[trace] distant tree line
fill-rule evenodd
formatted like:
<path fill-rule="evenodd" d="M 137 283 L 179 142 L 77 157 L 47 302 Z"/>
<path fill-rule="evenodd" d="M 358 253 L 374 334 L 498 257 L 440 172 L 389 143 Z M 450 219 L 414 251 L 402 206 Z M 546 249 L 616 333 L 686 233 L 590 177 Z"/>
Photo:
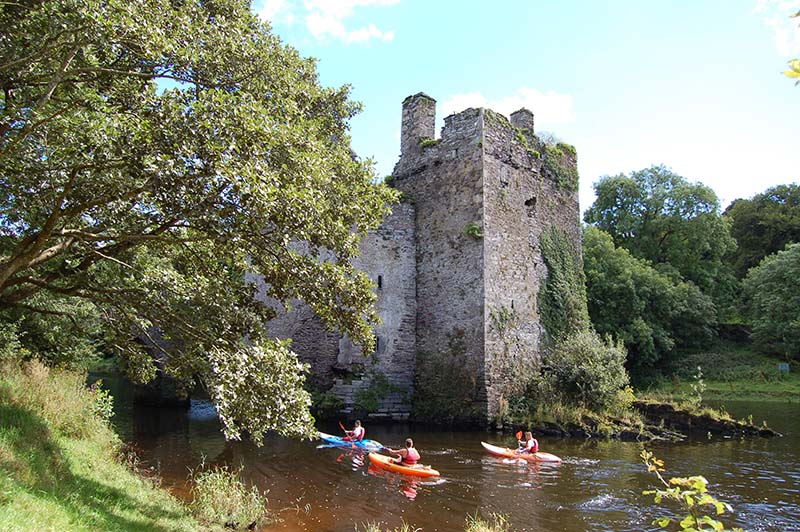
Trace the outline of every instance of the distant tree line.
<path fill-rule="evenodd" d="M 748 328 L 758 348 L 788 358 L 800 358 L 800 243 L 800 187 L 796 184 L 779 185 L 749 199 L 737 199 L 722 213 L 719 199 L 710 187 L 689 181 L 663 166 L 655 166 L 625 175 L 605 176 L 595 184 L 596 200 L 584 215 L 583 253 L 589 314 L 596 331 L 622 340 L 629 351 L 626 365 L 634 382 L 641 384 L 665 372 L 680 350 L 708 348 L 717 338 L 720 325 L 740 325 Z"/>

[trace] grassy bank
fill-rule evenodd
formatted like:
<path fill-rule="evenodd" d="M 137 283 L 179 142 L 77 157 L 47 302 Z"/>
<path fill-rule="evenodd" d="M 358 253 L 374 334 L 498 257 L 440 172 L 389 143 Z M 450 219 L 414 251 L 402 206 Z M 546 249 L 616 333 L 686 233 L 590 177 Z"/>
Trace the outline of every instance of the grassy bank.
<path fill-rule="evenodd" d="M 701 368 L 703 384 L 702 396 L 704 400 L 749 400 L 800 402 L 800 367 L 796 364 L 791 364 L 789 373 L 781 373 L 778 369 L 779 360 L 756 351 L 747 346 L 723 343 L 711 351 L 683 355 L 676 361 L 674 377 L 648 389 L 637 392 L 637 396 L 661 399 L 670 396 L 677 400 L 684 400 L 696 394 L 697 368 Z"/>
<path fill-rule="evenodd" d="M 184 506 L 164 490 L 134 474 L 119 458 L 119 440 L 104 419 L 110 405 L 103 395 L 86 389 L 82 374 L 51 370 L 36 362 L 22 366 L 7 363 L 0 367 L 0 528 L 3 532 L 20 531 L 57 531 L 61 532 L 106 530 L 123 531 L 171 532 L 204 530 Z"/>

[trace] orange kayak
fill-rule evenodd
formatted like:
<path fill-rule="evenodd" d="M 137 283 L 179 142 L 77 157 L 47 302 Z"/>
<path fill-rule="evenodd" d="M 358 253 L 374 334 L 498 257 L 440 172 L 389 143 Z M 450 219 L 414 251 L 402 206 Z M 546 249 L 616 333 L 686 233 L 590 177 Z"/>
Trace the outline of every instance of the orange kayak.
<path fill-rule="evenodd" d="M 429 466 L 417 465 L 413 466 L 401 465 L 394 463 L 393 458 L 383 455 L 375 453 L 369 453 L 368 456 L 372 464 L 382 469 L 389 471 L 411 476 L 428 477 L 440 476 L 439 472 L 433 469 Z"/>
<path fill-rule="evenodd" d="M 546 452 L 528 453 L 520 453 L 509 448 L 500 447 L 483 442 L 480 444 L 491 454 L 502 457 L 518 459 L 523 459 L 532 462 L 561 462 L 562 460 L 557 456 Z"/>

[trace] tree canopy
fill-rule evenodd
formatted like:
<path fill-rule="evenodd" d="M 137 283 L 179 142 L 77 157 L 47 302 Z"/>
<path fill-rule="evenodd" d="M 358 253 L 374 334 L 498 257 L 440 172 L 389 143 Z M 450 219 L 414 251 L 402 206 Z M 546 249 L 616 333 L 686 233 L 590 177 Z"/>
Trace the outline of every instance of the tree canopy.
<path fill-rule="evenodd" d="M 216 402 L 227 434 L 235 438 L 247 430 L 257 441 L 267 429 L 298 435 L 311 430 L 308 394 L 301 389 L 304 368 L 286 344 L 265 337 L 264 324 L 277 310 L 254 300 L 256 287 L 245 279 L 262 278 L 268 295 L 281 304 L 296 298 L 305 301 L 332 328 L 337 328 L 370 349 L 375 318 L 370 280 L 351 266 L 361 236 L 379 224 L 396 193 L 375 181 L 370 161 L 355 160 L 349 147 L 348 120 L 359 110 L 346 88 L 321 87 L 314 62 L 281 43 L 241 0 L 129 1 L 57 0 L 0 4 L 0 213 L 0 332 L 55 359 L 68 360 L 92 344 L 122 355 L 131 374 L 146 382 L 157 368 L 141 341 L 158 329 L 167 372 L 180 378 L 200 380 Z M 50 330 L 52 338 L 36 336 Z"/>
<path fill-rule="evenodd" d="M 737 199 L 724 211 L 724 217 L 729 220 L 732 235 L 737 243 L 737 248 L 732 254 L 732 263 L 739 278 L 744 278 L 749 269 L 759 264 L 763 258 L 782 250 L 789 243 L 800 242 L 800 187 L 796 183 L 774 186 L 750 199 Z"/>
<path fill-rule="evenodd" d="M 725 221 L 719 214 L 720 206 L 716 194 L 708 187 L 699 183 L 692 183 L 663 166 L 655 166 L 626 175 L 606 176 L 594 185 L 597 198 L 584 215 L 585 221 L 607 232 L 617 246 L 625 248 L 635 257 L 647 260 L 656 265 L 669 265 L 687 280 L 691 281 L 707 293 L 715 293 L 720 273 L 725 267 L 723 260 L 724 254 L 735 246 Z"/>
<path fill-rule="evenodd" d="M 583 238 L 583 253 L 589 314 L 596 330 L 602 335 L 610 335 L 624 342 L 628 350 L 627 365 L 634 380 L 640 381 L 653 373 L 655 367 L 665 365 L 676 347 L 699 347 L 707 345 L 713 339 L 716 322 L 716 314 L 713 302 L 694 285 L 658 271 L 647 261 L 635 257 L 624 248 L 616 247 L 610 235 L 595 227 L 586 226 Z"/>
<path fill-rule="evenodd" d="M 789 244 L 785 249 L 763 259 L 759 265 L 751 269 L 743 283 L 743 304 L 745 313 L 753 327 L 752 338 L 760 347 L 782 355 L 788 358 L 800 358 L 800 282 L 800 243 Z"/>

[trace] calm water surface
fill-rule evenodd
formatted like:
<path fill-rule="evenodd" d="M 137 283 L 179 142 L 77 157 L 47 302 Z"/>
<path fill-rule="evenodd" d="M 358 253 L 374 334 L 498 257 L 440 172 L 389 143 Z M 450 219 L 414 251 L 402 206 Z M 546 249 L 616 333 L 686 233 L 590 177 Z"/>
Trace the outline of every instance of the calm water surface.
<path fill-rule="evenodd" d="M 650 524 L 655 515 L 665 515 L 641 491 L 655 487 L 655 478 L 646 472 L 639 458 L 643 443 L 564 439 L 540 439 L 541 449 L 563 457 L 562 465 L 519 464 L 486 455 L 479 442 L 513 445 L 513 436 L 484 432 L 450 432 L 415 426 L 366 424 L 367 436 L 390 446 L 400 446 L 405 438 L 412 435 L 424 461 L 442 472 L 441 479 L 430 481 L 413 480 L 370 468 L 364 454 L 332 448 L 318 448 L 319 442 L 302 442 L 271 436 L 261 448 L 242 442 L 224 442 L 213 408 L 206 402 L 194 401 L 189 411 L 132 407 L 128 390 L 121 384 L 108 381 L 117 399 L 116 425 L 123 438 L 136 446 L 144 462 L 157 468 L 166 485 L 180 496 L 188 496 L 187 473 L 201 462 L 242 467 L 245 478 L 268 492 L 270 508 L 278 511 L 280 522 L 267 531 L 354 531 L 354 526 L 373 521 L 392 528 L 405 522 L 429 531 L 463 531 L 465 515 L 503 513 L 517 531 L 632 531 L 655 530 Z M 800 405 L 781 403 L 728 403 L 724 406 L 737 418 L 752 414 L 756 422 L 767 420 L 771 427 L 785 434 L 783 438 L 708 441 L 670 445 L 647 444 L 666 464 L 668 476 L 705 475 L 715 496 L 731 504 L 735 513 L 724 522 L 752 531 L 800 531 Z M 336 434 L 341 432 L 337 425 L 322 425 L 319 429 Z"/>

